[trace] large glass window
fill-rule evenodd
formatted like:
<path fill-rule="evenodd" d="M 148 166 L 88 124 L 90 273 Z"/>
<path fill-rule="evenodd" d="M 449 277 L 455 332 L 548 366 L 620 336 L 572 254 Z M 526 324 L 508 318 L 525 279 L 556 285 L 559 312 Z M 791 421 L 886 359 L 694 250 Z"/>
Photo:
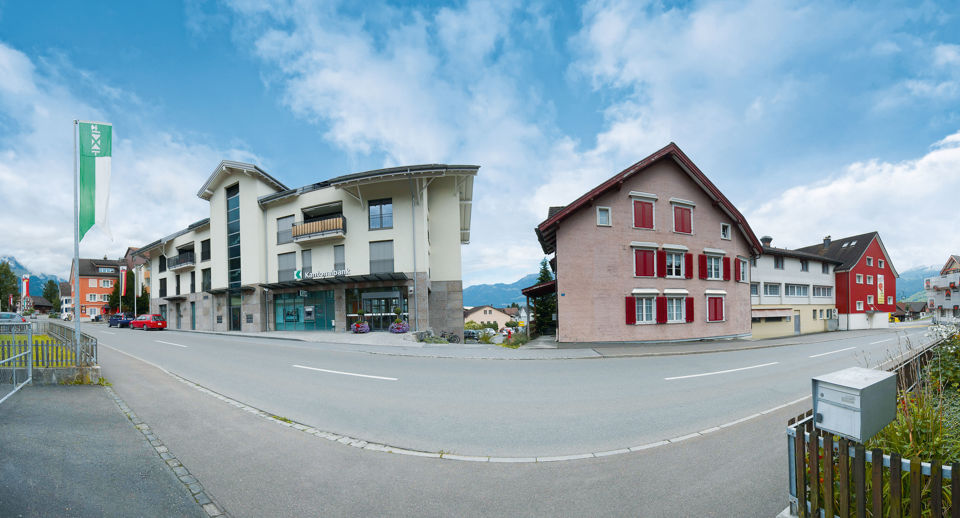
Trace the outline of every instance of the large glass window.
<path fill-rule="evenodd" d="M 206 268 L 201 271 L 202 277 L 202 290 L 206 292 L 210 291 L 212 288 L 212 276 L 210 268 Z"/>
<path fill-rule="evenodd" d="M 369 226 L 370 230 L 377 229 L 393 228 L 393 218 L 392 199 L 381 199 L 379 200 L 371 200 L 369 203 Z"/>
<path fill-rule="evenodd" d="M 288 252 L 290 253 L 278 254 L 278 282 L 294 280 L 294 272 L 296 269 L 296 252 Z"/>
<path fill-rule="evenodd" d="M 312 272 L 312 250 L 303 250 L 301 253 L 301 265 L 302 273 L 305 275 Z"/>
<path fill-rule="evenodd" d="M 164 278 L 159 280 L 159 296 L 162 297 L 166 297 L 167 295 L 167 279 Z"/>
<path fill-rule="evenodd" d="M 293 243 L 292 234 L 292 228 L 294 221 L 294 215 L 283 217 L 277 219 L 277 244 Z"/>
<path fill-rule="evenodd" d="M 205 240 L 201 241 L 201 261 L 205 261 L 210 260 L 210 239 Z"/>
<path fill-rule="evenodd" d="M 230 330 L 241 330 L 242 296 L 240 291 L 241 283 L 240 229 L 239 202 L 239 186 L 235 184 L 226 188 L 225 192 L 227 199 L 227 253 L 228 289 L 228 313 Z"/>
<path fill-rule="evenodd" d="M 808 296 L 809 285 L 789 284 L 785 284 L 785 292 L 786 296 L 800 296 L 804 297 Z"/>
<path fill-rule="evenodd" d="M 344 245 L 335 245 L 333 249 L 334 253 L 334 270 L 343 270 L 346 268 L 345 261 L 345 252 Z"/>
<path fill-rule="evenodd" d="M 159 272 L 163 273 L 167 270 L 166 259 L 165 255 L 160 255 L 158 259 L 158 264 Z"/>
<path fill-rule="evenodd" d="M 370 273 L 390 273 L 394 272 L 393 240 L 387 241 L 370 242 Z"/>

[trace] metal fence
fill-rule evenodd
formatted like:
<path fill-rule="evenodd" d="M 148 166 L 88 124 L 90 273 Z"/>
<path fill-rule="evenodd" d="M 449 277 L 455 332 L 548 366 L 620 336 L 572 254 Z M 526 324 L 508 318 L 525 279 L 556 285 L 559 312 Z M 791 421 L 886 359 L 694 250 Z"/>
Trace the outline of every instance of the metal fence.
<path fill-rule="evenodd" d="M 0 368 L 9 369 L 11 373 L 12 387 L 0 399 L 0 403 L 6 400 L 32 380 L 33 348 L 29 345 L 32 341 L 32 325 L 28 323 L 18 323 L 16 324 L 3 324 L 0 328 L 0 337 L 9 337 L 10 343 L 19 345 L 12 345 L 9 351 L 0 350 Z M 18 369 L 26 366 L 26 378 L 18 383 Z"/>
<path fill-rule="evenodd" d="M 803 517 L 892 517 L 948 516 L 960 518 L 960 502 L 954 503 L 953 496 L 960 495 L 960 475 L 952 477 L 960 468 L 960 463 L 944 465 L 937 461 L 923 462 L 918 458 L 903 460 L 898 452 L 886 454 L 880 449 L 865 450 L 864 445 L 816 429 L 811 410 L 788 421 L 787 427 L 789 504 L 791 513 Z M 896 360 L 885 369 L 896 373 L 900 390 L 908 393 L 918 387 L 923 370 L 943 340 L 937 340 L 915 351 L 902 361 Z"/>
<path fill-rule="evenodd" d="M 33 380 L 33 369 L 41 368 L 91 367 L 97 365 L 97 339 L 81 332 L 78 340 L 74 340 L 74 329 L 54 320 L 30 322 L 0 324 L 0 380 L 4 385 L 12 381 L 12 388 L 0 399 L 1 403 L 25 385 Z"/>

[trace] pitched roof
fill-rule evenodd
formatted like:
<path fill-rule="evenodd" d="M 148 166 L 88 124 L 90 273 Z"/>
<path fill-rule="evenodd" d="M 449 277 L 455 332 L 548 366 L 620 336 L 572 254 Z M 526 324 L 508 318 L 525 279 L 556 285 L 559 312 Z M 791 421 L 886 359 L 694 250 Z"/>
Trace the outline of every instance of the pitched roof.
<path fill-rule="evenodd" d="M 926 311 L 927 307 L 927 302 L 923 301 L 918 301 L 916 302 L 909 302 L 908 307 L 910 312 L 921 312 Z"/>
<path fill-rule="evenodd" d="M 106 259 L 80 259 L 79 262 L 80 267 L 79 274 L 82 277 L 119 278 L 119 267 L 123 261 Z M 106 273 L 98 271 L 100 267 L 113 267 L 115 271 L 112 273 Z"/>
<path fill-rule="evenodd" d="M 71 296 L 71 284 L 68 282 L 59 282 L 59 287 L 60 297 L 67 297 Z"/>
<path fill-rule="evenodd" d="M 836 264 L 840 264 L 843 262 L 833 258 L 821 256 L 802 251 L 763 246 L 763 254 L 778 255 L 802 259 L 816 260 Z"/>
<path fill-rule="evenodd" d="M 257 166 L 252 164 L 227 160 L 222 160 L 208 178 L 196 195 L 202 199 L 209 200 L 213 193 L 211 187 L 217 183 L 223 174 L 231 174 L 228 170 L 232 170 L 248 174 L 259 179 L 272 188 L 277 191 L 287 190 L 287 187 Z"/>
<path fill-rule="evenodd" d="M 511 307 L 507 307 L 502 309 L 503 312 L 512 317 L 515 317 L 519 315 L 519 308 Z"/>
<path fill-rule="evenodd" d="M 630 177 L 641 172 L 660 160 L 670 158 L 703 190 L 735 223 L 748 242 L 754 254 L 759 254 L 763 247 L 743 216 L 736 208 L 674 142 L 671 143 L 627 168 L 554 213 L 541 223 L 535 229 L 543 251 L 548 254 L 554 252 L 556 247 L 556 230 L 560 222 L 608 191 L 619 187 Z"/>
<path fill-rule="evenodd" d="M 52 307 L 52 304 L 45 298 L 41 296 L 30 296 L 32 303 L 34 307 L 41 306 Z"/>
<path fill-rule="evenodd" d="M 952 263 L 954 263 L 960 266 L 960 256 L 956 255 L 951 255 L 939 273 L 942 275 L 946 274 Z"/>
<path fill-rule="evenodd" d="M 872 241 L 876 239 L 886 258 L 888 265 L 893 272 L 895 277 L 899 277 L 877 231 L 831 240 L 827 247 L 822 243 L 796 249 L 797 251 L 809 253 L 824 258 L 836 259 L 842 262 L 835 271 L 848 271 L 856 265 L 864 254 Z"/>
<path fill-rule="evenodd" d="M 552 218 L 552 217 L 565 208 L 565 206 L 552 206 L 548 208 L 548 219 Z"/>

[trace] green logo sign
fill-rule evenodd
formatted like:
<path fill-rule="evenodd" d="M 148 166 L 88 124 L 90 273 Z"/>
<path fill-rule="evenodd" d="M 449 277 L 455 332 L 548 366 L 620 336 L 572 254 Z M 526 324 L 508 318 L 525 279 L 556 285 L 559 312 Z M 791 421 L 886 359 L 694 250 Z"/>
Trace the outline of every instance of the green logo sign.
<path fill-rule="evenodd" d="M 300 269 L 294 271 L 294 276 L 295 280 L 302 280 L 302 270 L 298 270 Z"/>

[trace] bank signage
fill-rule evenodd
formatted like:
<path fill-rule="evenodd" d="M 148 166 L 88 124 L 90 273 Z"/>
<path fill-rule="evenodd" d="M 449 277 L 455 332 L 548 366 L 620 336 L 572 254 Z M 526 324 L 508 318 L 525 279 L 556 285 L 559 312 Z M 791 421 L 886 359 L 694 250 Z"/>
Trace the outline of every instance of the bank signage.
<path fill-rule="evenodd" d="M 340 270 L 335 270 L 324 272 L 310 272 L 304 273 L 299 269 L 294 271 L 294 280 L 317 279 L 322 279 L 340 277 L 349 275 L 351 271 L 348 267 Z"/>

